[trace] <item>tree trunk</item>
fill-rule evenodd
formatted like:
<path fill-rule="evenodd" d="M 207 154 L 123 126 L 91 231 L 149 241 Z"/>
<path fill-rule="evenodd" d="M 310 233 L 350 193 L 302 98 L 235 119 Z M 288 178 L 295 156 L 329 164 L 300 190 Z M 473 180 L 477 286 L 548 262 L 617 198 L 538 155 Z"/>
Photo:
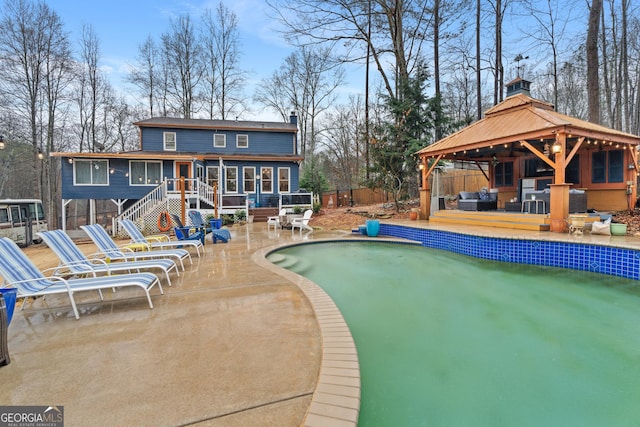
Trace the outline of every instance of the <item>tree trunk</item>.
<path fill-rule="evenodd" d="M 586 43 L 587 69 L 587 85 L 588 107 L 588 118 L 590 122 L 600 124 L 600 104 L 599 81 L 599 76 L 598 41 L 600 16 L 602 12 L 602 0 L 592 0 L 589 16 Z"/>

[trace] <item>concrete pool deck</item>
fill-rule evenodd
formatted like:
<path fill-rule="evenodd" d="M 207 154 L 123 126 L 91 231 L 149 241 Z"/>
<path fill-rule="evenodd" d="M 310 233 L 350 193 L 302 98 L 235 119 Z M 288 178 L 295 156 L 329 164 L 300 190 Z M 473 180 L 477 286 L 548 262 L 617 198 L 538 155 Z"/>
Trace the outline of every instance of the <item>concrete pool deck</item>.
<path fill-rule="evenodd" d="M 335 426 L 357 424 L 357 413 L 351 407 L 359 402 L 359 378 L 353 374 L 354 358 L 343 326 L 323 294 L 296 276 L 276 273 L 277 269 L 260 260 L 265 252 L 278 245 L 305 241 L 351 237 L 349 231 L 319 231 L 301 236 L 288 230 L 268 231 L 265 222 L 231 228 L 233 239 L 228 243 L 206 244 L 205 253 L 177 277 L 172 275 L 173 287 L 163 285 L 165 295 L 153 292 L 154 309 L 149 309 L 145 296 L 133 289 L 118 290 L 115 294 L 105 293 L 105 301 L 100 303 L 97 295 L 79 295 L 81 318 L 75 320 L 67 297 L 46 298 L 15 312 L 9 331 L 10 365 L 0 368 L 0 405 L 64 405 L 66 426 L 105 425 L 297 426 L 303 424 Z M 620 246 L 640 250 L 640 238 L 628 236 L 572 236 L 565 234 L 463 226 L 430 226 L 426 221 L 390 221 L 390 223 L 486 236 L 567 241 Z M 83 251 L 92 252 L 91 244 L 82 244 Z M 320 400 L 311 400 L 321 392 Z"/>

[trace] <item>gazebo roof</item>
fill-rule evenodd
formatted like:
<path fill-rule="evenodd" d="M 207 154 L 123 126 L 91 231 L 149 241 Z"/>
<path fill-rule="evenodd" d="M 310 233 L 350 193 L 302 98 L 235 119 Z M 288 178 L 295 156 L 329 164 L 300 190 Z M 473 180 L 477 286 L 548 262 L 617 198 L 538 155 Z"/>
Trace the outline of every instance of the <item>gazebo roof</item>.
<path fill-rule="evenodd" d="M 509 97 L 499 104 L 486 111 L 484 118 L 420 150 L 416 154 L 433 156 L 442 154 L 457 153 L 525 140 L 552 139 L 558 133 L 565 133 L 574 137 L 584 137 L 597 140 L 635 145 L 640 145 L 640 136 L 626 133 L 562 114 L 555 111 L 553 105 L 530 97 L 521 93 Z"/>

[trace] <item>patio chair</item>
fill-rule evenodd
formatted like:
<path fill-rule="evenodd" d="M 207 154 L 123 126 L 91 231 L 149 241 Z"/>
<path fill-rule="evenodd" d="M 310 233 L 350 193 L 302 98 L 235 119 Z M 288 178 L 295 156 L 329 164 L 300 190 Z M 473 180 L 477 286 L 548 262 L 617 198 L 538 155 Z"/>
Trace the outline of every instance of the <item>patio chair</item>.
<path fill-rule="evenodd" d="M 292 218 L 291 224 L 292 234 L 297 227 L 300 231 L 301 235 L 303 229 L 310 232 L 314 230 L 308 225 L 308 224 L 312 216 L 313 212 L 310 208 L 304 212 L 303 217 L 299 218 Z"/>
<path fill-rule="evenodd" d="M 103 300 L 102 289 L 135 286 L 144 289 L 150 308 L 153 308 L 150 291 L 156 284 L 163 295 L 162 286 L 154 273 L 139 273 L 72 279 L 66 279 L 56 276 L 45 276 L 31 261 L 17 245 L 10 238 L 0 238 L 0 274 L 3 278 L 5 285 L 17 288 L 17 298 L 37 297 L 55 294 L 68 294 L 76 319 L 79 319 L 79 312 L 75 301 L 74 294 L 83 291 L 98 291 L 101 300 Z M 21 309 L 24 309 L 24 302 Z"/>
<path fill-rule="evenodd" d="M 102 259 L 90 259 L 84 254 L 67 234 L 61 230 L 53 230 L 39 233 L 38 234 L 57 256 L 60 260 L 60 264 L 53 270 L 53 275 L 63 274 L 66 275 L 70 274 L 91 275 L 95 276 L 99 273 L 105 273 L 108 275 L 118 272 L 136 272 L 152 270 L 163 270 L 168 283 L 171 287 L 170 271 L 175 270 L 178 276 L 179 274 L 176 263 L 170 259 L 160 259 L 150 260 L 128 261 L 109 263 Z"/>
<path fill-rule="evenodd" d="M 211 232 L 211 225 L 206 223 L 203 218 L 200 212 L 196 210 L 191 210 L 187 213 L 192 224 L 197 228 L 203 230 L 205 234 Z"/>
<path fill-rule="evenodd" d="M 121 247 L 116 243 L 102 226 L 98 224 L 80 226 L 94 243 L 98 249 L 96 256 L 102 257 L 111 261 L 129 261 L 151 259 L 174 259 L 176 263 L 180 265 L 181 268 L 184 272 L 184 259 L 188 259 L 191 265 L 192 261 L 189 251 L 182 249 L 173 249 L 149 251 L 136 252 L 127 247 Z"/>
<path fill-rule="evenodd" d="M 148 241 L 142 233 L 131 220 L 124 219 L 120 219 L 119 222 L 130 237 L 132 243 L 143 244 L 147 246 L 150 250 L 172 248 L 187 246 L 195 248 L 199 258 L 200 256 L 200 248 L 204 246 L 200 240 L 184 240 L 180 241 L 176 240 L 162 241 Z"/>
<path fill-rule="evenodd" d="M 178 240 L 200 240 L 204 244 L 205 233 L 204 228 L 200 227 L 190 226 L 185 226 L 177 215 L 171 214 L 172 219 L 176 226 L 174 228 L 174 232 Z"/>
<path fill-rule="evenodd" d="M 278 216 L 269 216 L 267 219 L 267 225 L 268 231 L 272 225 L 273 226 L 275 231 L 278 227 L 282 226 L 280 224 L 280 218 L 286 216 L 287 210 L 282 208 L 279 212 Z"/>

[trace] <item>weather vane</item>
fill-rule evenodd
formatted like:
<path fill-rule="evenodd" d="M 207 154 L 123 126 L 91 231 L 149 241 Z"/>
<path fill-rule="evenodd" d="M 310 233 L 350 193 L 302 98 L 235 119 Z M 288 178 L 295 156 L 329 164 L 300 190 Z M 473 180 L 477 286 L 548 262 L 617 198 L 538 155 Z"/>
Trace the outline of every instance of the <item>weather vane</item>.
<path fill-rule="evenodd" d="M 521 76 L 521 72 L 524 67 L 524 63 L 521 67 L 520 62 L 521 61 L 525 60 L 529 58 L 529 56 L 523 56 L 522 54 L 518 54 L 514 59 L 516 61 L 517 65 L 517 75 L 520 76 Z"/>

